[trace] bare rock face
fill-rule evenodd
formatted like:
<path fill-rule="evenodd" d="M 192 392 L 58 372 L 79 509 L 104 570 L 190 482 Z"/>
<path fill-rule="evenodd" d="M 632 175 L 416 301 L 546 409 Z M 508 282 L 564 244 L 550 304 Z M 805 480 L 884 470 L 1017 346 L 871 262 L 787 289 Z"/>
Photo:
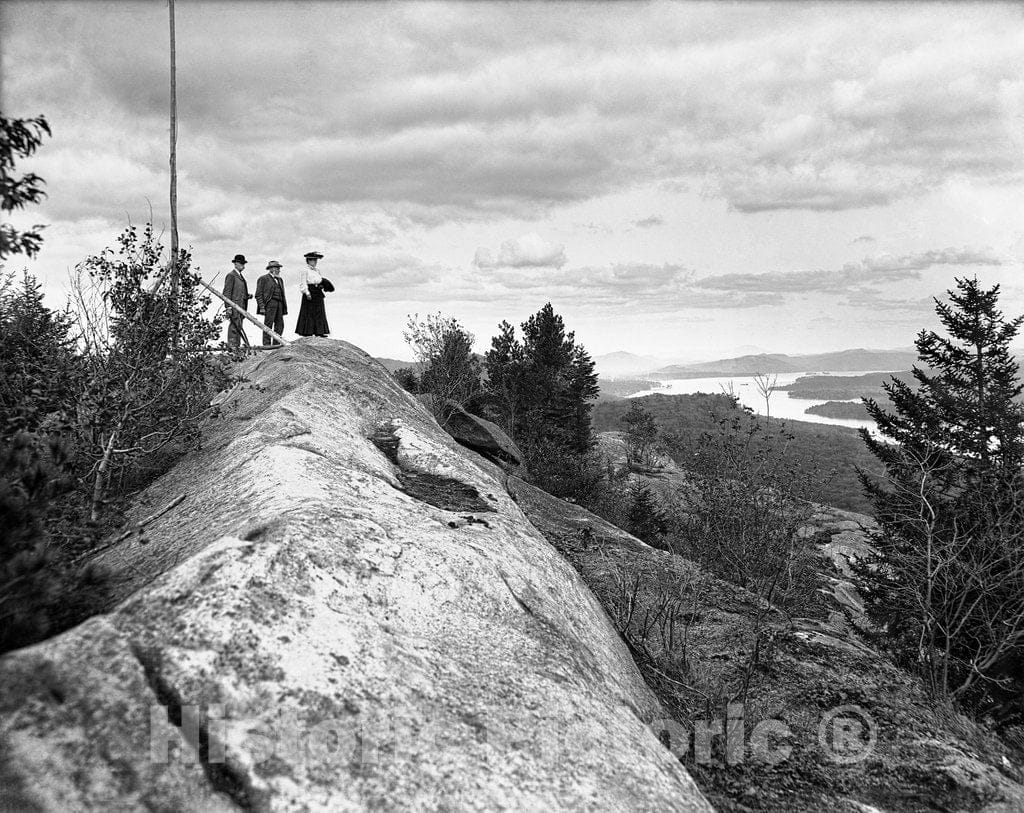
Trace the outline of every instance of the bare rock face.
<path fill-rule="evenodd" d="M 858 560 L 874 553 L 869 537 L 877 528 L 876 522 L 868 516 L 828 506 L 818 505 L 805 526 L 798 530 L 799 535 L 816 541 L 825 566 L 821 571 L 823 584 L 820 590 L 831 602 L 835 611 L 831 615 L 832 624 L 844 628 L 850 625 L 860 631 L 871 630 L 871 625 L 865 614 L 864 602 L 855 585 L 852 566 Z"/>
<path fill-rule="evenodd" d="M 504 468 L 516 468 L 523 463 L 523 454 L 516 445 L 501 428 L 494 423 L 479 416 L 471 414 L 454 401 L 445 400 L 445 411 L 447 416 L 442 425 L 443 429 L 461 444 L 481 454 Z M 435 403 L 436 396 L 426 393 L 416 397 L 436 414 Z"/>
<path fill-rule="evenodd" d="M 312 338 L 248 362 L 248 381 L 229 393 L 203 445 L 142 495 L 135 521 L 187 496 L 143 532 L 109 549 L 104 562 L 121 577 L 122 604 L 58 637 L 0 658 L 0 808 L 67 810 L 623 809 L 701 811 L 711 809 L 678 762 L 646 724 L 663 713 L 598 603 L 579 577 L 527 520 L 488 466 L 475 463 L 371 357 L 342 342 Z"/>

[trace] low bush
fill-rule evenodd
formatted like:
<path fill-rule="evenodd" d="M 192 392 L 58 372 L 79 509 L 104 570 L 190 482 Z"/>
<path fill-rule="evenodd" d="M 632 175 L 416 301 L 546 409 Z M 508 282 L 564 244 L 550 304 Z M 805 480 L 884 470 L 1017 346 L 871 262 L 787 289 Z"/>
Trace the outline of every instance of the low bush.
<path fill-rule="evenodd" d="M 88 559 L 98 542 L 121 522 L 120 508 L 129 496 L 171 466 L 184 453 L 198 444 L 203 420 L 211 414 L 211 397 L 230 382 L 227 368 L 208 353 L 208 345 L 219 335 L 219 323 L 206 317 L 209 300 L 201 292 L 185 251 L 179 256 L 179 284 L 170 286 L 161 247 L 148 224 L 142 231 L 130 227 L 119 238 L 119 247 L 81 262 L 73 281 L 73 307 L 57 313 L 44 306 L 40 284 L 28 274 L 0 278 L 0 342 L 5 347 L 0 369 L 0 651 L 29 644 L 83 619 L 104 606 L 109 598 L 107 578 Z"/>

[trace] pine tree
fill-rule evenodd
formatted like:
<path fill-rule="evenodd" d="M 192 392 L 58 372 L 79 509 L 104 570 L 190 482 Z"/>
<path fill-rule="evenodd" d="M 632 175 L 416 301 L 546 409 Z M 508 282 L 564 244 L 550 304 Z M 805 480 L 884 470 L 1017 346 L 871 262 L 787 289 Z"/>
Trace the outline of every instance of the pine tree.
<path fill-rule="evenodd" d="M 76 352 L 76 344 L 71 317 L 66 311 L 53 312 L 44 305 L 42 287 L 37 279 L 25 272 L 19 282 L 13 275 L 0 275 L 0 354 L 0 438 L 7 439 L 19 430 L 35 431 L 44 422 L 56 427 L 65 412 L 73 412 L 76 407 L 74 380 L 79 376 L 81 365 Z"/>
<path fill-rule="evenodd" d="M 627 427 L 626 439 L 627 447 L 627 454 L 630 460 L 642 463 L 647 459 L 649 453 L 657 438 L 658 430 L 657 424 L 652 414 L 645 409 L 638 401 L 633 401 L 627 413 L 620 419 Z"/>
<path fill-rule="evenodd" d="M 549 303 L 521 325 L 523 340 L 519 342 L 511 325 L 503 321 L 486 356 L 488 387 L 497 420 L 524 452 L 528 469 L 534 480 L 558 495 L 579 497 L 590 485 L 586 471 L 588 455 L 594 444 L 590 421 L 592 403 L 598 392 L 594 363 L 584 348 L 576 344 L 574 332 L 566 332 L 563 320 Z"/>
<path fill-rule="evenodd" d="M 525 418 L 529 421 L 529 431 L 550 441 L 557 439 L 558 444 L 576 453 L 587 453 L 593 444 L 590 426 L 591 401 L 598 395 L 597 377 L 592 360 L 582 346 L 576 346 L 574 332 L 566 333 L 563 318 L 555 313 L 551 304 L 547 304 L 522 325 L 527 405 Z"/>
<path fill-rule="evenodd" d="M 948 337 L 923 329 L 915 342 L 922 365 L 912 370 L 917 388 L 894 378 L 884 388 L 893 405 L 891 413 L 869 398 L 864 402 L 882 437 L 877 439 L 862 429 L 863 441 L 885 467 L 885 477 L 879 482 L 862 473 L 860 478 L 873 504 L 881 530 L 874 541 L 878 556 L 861 564 L 858 575 L 870 616 L 884 626 L 898 655 L 922 669 L 934 692 L 986 705 L 1021 690 L 1024 637 L 1024 421 L 1018 366 L 1009 349 L 1024 319 L 1006 320 L 998 309 L 999 285 L 984 291 L 975 279 L 957 279 L 947 303 L 936 300 L 936 311 Z"/>
<path fill-rule="evenodd" d="M 654 546 L 660 546 L 661 539 L 668 532 L 669 528 L 667 513 L 660 505 L 650 490 L 642 481 L 638 481 L 629 489 L 629 509 L 627 515 L 628 531 L 638 538 Z"/>
<path fill-rule="evenodd" d="M 517 441 L 517 430 L 521 425 L 521 413 L 526 395 L 526 388 L 523 380 L 525 373 L 525 365 L 523 357 L 523 347 L 516 337 L 514 327 L 506 321 L 499 324 L 499 334 L 492 338 L 491 348 L 485 355 L 485 364 L 487 375 L 487 390 L 496 413 L 494 416 L 513 440 Z"/>

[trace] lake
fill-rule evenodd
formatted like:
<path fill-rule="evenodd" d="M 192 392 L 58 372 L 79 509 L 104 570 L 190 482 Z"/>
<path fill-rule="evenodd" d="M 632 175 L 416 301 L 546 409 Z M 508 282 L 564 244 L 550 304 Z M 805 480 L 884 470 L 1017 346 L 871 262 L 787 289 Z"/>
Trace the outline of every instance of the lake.
<path fill-rule="evenodd" d="M 766 401 L 759 392 L 753 376 L 733 376 L 663 380 L 661 388 L 646 390 L 630 395 L 630 398 L 653 394 L 675 395 L 701 393 L 722 394 L 730 391 L 738 397 L 741 404 L 754 410 L 755 414 L 766 415 Z M 856 428 L 866 427 L 874 433 L 874 423 L 870 421 L 839 419 L 810 414 L 805 414 L 804 410 L 813 405 L 826 403 L 826 400 L 794 399 L 789 397 L 789 392 L 773 391 L 769 396 L 769 410 L 772 417 Z M 888 371 L 853 371 L 833 372 L 813 371 L 777 374 L 776 386 L 785 386 L 793 383 L 799 378 L 806 375 L 832 375 L 838 377 L 856 376 Z"/>

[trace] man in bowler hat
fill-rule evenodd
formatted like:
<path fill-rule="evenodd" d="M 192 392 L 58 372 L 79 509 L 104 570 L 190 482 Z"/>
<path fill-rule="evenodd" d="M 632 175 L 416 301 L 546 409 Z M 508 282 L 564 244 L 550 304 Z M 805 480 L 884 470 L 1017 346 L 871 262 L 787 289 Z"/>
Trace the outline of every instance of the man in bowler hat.
<path fill-rule="evenodd" d="M 283 335 L 284 325 L 284 316 L 288 313 L 285 291 L 280 274 L 281 264 L 275 260 L 268 262 L 267 269 L 268 273 L 258 278 L 256 293 L 257 314 L 264 314 L 264 324 L 270 328 L 279 335 Z M 267 333 L 263 331 L 263 345 L 267 346 L 279 344 Z"/>
<path fill-rule="evenodd" d="M 246 260 L 243 254 L 236 254 L 233 260 L 233 268 L 226 276 L 223 291 L 224 297 L 244 310 L 248 309 L 248 301 L 253 296 L 248 293 L 248 287 L 243 275 Z M 227 336 L 227 345 L 229 349 L 237 350 L 244 335 L 243 318 L 235 309 L 228 308 L 229 322 Z"/>

